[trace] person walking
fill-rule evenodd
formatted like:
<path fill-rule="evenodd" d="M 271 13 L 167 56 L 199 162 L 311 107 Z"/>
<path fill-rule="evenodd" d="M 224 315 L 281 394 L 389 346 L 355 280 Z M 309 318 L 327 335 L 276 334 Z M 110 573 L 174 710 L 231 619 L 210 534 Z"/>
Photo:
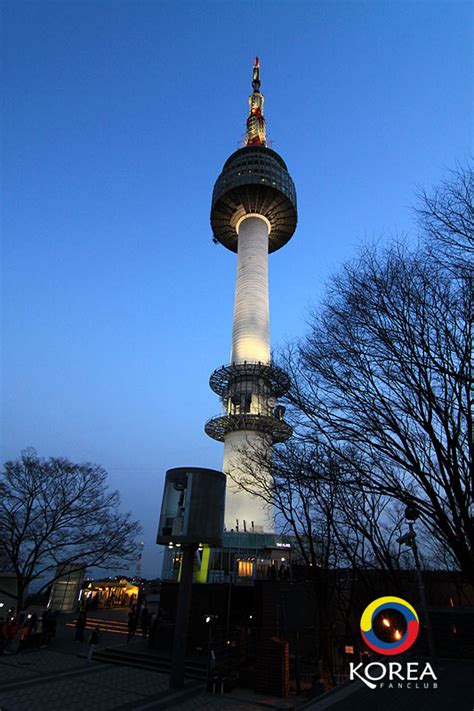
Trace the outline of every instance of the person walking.
<path fill-rule="evenodd" d="M 87 663 L 90 663 L 92 659 L 93 653 L 96 647 L 100 641 L 100 627 L 96 626 L 92 631 L 89 640 L 89 650 L 87 659 Z"/>
<path fill-rule="evenodd" d="M 16 637 L 18 630 L 18 626 L 17 621 L 15 617 L 11 617 L 4 625 L 3 630 L 4 636 L 6 637 L 4 651 L 8 653 L 14 653 L 14 645 Z"/>
<path fill-rule="evenodd" d="M 42 614 L 41 620 L 42 622 L 42 629 L 41 648 L 46 648 L 50 644 L 52 636 L 52 613 L 49 609 L 45 609 Z"/>
<path fill-rule="evenodd" d="M 6 633 L 4 632 L 5 620 L 3 616 L 0 616 L 0 656 L 4 654 L 4 650 L 6 645 Z"/>
<path fill-rule="evenodd" d="M 28 620 L 29 636 L 33 637 L 37 631 L 38 619 L 37 615 L 34 611 L 32 614 L 28 616 Z"/>
<path fill-rule="evenodd" d="M 135 634 L 137 625 L 137 617 L 134 609 L 130 609 L 128 616 L 128 629 L 127 644 Z"/>
<path fill-rule="evenodd" d="M 57 621 L 59 614 L 58 610 L 50 613 L 50 623 L 51 639 L 55 639 L 56 635 Z"/>
<path fill-rule="evenodd" d="M 147 636 L 150 620 L 150 614 L 146 606 L 146 603 L 144 603 L 141 610 L 140 619 L 140 624 L 142 632 L 142 635 L 145 639 Z"/>
<path fill-rule="evenodd" d="M 158 614 L 155 612 L 150 615 L 149 620 L 148 646 L 151 648 L 157 636 L 157 632 L 159 624 L 159 619 Z"/>
<path fill-rule="evenodd" d="M 77 616 L 75 627 L 75 639 L 76 643 L 82 643 L 84 640 L 84 631 L 86 627 L 87 622 L 87 618 L 85 610 L 81 609 Z"/>
<path fill-rule="evenodd" d="M 27 620 L 24 620 L 23 625 L 19 629 L 17 654 L 21 655 L 25 649 L 28 644 L 29 632 L 29 628 Z"/>

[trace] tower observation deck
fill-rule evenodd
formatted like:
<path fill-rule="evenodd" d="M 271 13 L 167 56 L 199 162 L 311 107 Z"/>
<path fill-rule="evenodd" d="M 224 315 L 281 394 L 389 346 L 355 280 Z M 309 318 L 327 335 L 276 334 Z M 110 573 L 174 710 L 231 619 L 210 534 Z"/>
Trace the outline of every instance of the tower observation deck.
<path fill-rule="evenodd" d="M 209 436 L 224 443 L 224 471 L 228 476 L 225 522 L 227 530 L 253 531 L 271 533 L 274 529 L 274 507 L 239 487 L 239 481 L 247 484 L 256 478 L 271 490 L 271 449 L 273 444 L 286 440 L 291 434 L 291 428 L 283 419 L 284 410 L 276 400 L 289 389 L 289 379 L 286 373 L 271 362 L 270 345 L 268 281 L 268 254 L 281 248 L 293 235 L 297 222 L 296 193 L 294 183 L 282 158 L 266 145 L 266 127 L 263 112 L 264 99 L 260 91 L 260 64 L 256 57 L 253 69 L 252 93 L 249 98 L 249 114 L 247 119 L 246 144 L 227 159 L 214 187 L 211 211 L 211 224 L 214 236 L 225 247 L 238 254 L 231 355 L 230 362 L 214 371 L 210 379 L 210 387 L 222 400 L 222 413 L 206 422 L 205 431 Z"/>

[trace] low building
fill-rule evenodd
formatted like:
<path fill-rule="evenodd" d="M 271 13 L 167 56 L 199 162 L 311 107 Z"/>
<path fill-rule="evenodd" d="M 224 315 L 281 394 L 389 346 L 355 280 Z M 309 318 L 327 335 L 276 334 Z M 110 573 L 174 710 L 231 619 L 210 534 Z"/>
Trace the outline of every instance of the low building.
<path fill-rule="evenodd" d="M 118 607 L 122 607 L 129 606 L 137 601 L 140 591 L 140 586 L 133 581 L 131 582 L 125 577 L 119 578 L 117 577 L 97 580 L 91 579 L 84 581 L 80 595 L 81 605 L 91 608 Z"/>
<path fill-rule="evenodd" d="M 291 559 L 293 546 L 290 538 L 272 533 L 225 531 L 223 535 L 223 545 L 219 547 L 199 546 L 195 556 L 194 583 L 232 583 L 249 586 L 258 580 L 291 580 Z M 182 557 L 181 546 L 171 544 L 165 549 L 162 572 L 163 580 L 179 580 Z"/>
<path fill-rule="evenodd" d="M 50 609 L 60 612 L 73 612 L 77 609 L 79 602 L 81 590 L 86 571 L 85 565 L 69 564 L 65 565 L 58 566 L 56 573 L 62 573 L 52 584 L 48 605 Z"/>

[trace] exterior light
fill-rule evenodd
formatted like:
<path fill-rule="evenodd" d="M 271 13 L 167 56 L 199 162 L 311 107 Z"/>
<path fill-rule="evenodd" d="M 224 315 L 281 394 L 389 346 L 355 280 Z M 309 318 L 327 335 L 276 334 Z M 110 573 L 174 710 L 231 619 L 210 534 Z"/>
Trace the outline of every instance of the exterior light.
<path fill-rule="evenodd" d="M 394 634 L 394 638 L 397 640 L 400 640 L 402 636 L 401 632 L 399 630 L 395 630 Z"/>
<path fill-rule="evenodd" d="M 406 507 L 405 512 L 405 518 L 409 521 L 415 521 L 419 518 L 420 514 L 419 510 L 418 509 L 415 505 L 411 504 L 410 504 Z"/>
<path fill-rule="evenodd" d="M 383 618 L 382 620 L 382 624 L 387 627 L 389 627 L 391 626 L 390 622 L 387 618 Z"/>
<path fill-rule="evenodd" d="M 208 616 L 205 619 L 205 621 L 208 625 L 211 621 L 211 618 L 212 617 Z"/>

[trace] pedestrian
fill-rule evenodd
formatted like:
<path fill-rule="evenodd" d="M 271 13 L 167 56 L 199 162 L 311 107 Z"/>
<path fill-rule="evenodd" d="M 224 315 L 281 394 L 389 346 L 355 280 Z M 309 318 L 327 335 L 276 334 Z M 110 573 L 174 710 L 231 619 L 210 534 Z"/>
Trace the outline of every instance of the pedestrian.
<path fill-rule="evenodd" d="M 0 616 L 0 656 L 3 655 L 5 647 L 6 638 L 4 632 L 4 627 L 5 621 L 4 617 Z"/>
<path fill-rule="evenodd" d="M 142 632 L 142 636 L 145 638 L 147 637 L 148 629 L 150 621 L 150 614 L 144 602 L 141 612 L 140 617 L 140 624 Z"/>
<path fill-rule="evenodd" d="M 127 644 L 134 635 L 136 631 L 137 623 L 137 619 L 136 614 L 134 609 L 130 609 L 129 613 L 128 614 L 128 629 Z"/>
<path fill-rule="evenodd" d="M 53 640 L 56 636 L 57 619 L 59 615 L 59 611 L 53 611 L 55 612 L 51 612 L 50 623 L 51 633 L 51 637 Z"/>
<path fill-rule="evenodd" d="M 93 653 L 100 640 L 100 627 L 96 626 L 91 633 L 89 640 L 89 650 L 87 659 L 87 663 L 90 663 L 92 659 Z"/>
<path fill-rule="evenodd" d="M 17 621 L 15 617 L 10 617 L 6 622 L 3 627 L 3 631 L 5 638 L 5 645 L 4 652 L 12 653 L 14 646 L 15 639 L 18 631 L 18 626 Z"/>
<path fill-rule="evenodd" d="M 53 614 L 50 610 L 46 608 L 43 612 L 41 617 L 42 623 L 42 629 L 41 648 L 45 648 L 49 646 L 53 635 L 53 631 L 55 627 L 55 619 Z"/>
<path fill-rule="evenodd" d="M 34 636 L 37 630 L 38 618 L 36 613 L 32 613 L 32 614 L 28 616 L 28 621 L 29 635 Z"/>
<path fill-rule="evenodd" d="M 26 608 L 21 608 L 17 617 L 17 622 L 20 629 L 24 626 L 24 622 L 27 617 L 27 613 L 25 609 Z"/>
<path fill-rule="evenodd" d="M 84 631 L 86 627 L 87 622 L 87 618 L 85 610 L 81 609 L 77 616 L 75 627 L 75 639 L 76 643 L 82 643 L 84 640 Z"/>
<path fill-rule="evenodd" d="M 29 629 L 28 625 L 27 620 L 24 620 L 23 625 L 19 630 L 17 654 L 21 655 L 28 643 Z"/>
<path fill-rule="evenodd" d="M 148 647 L 152 647 L 153 643 L 156 638 L 159 624 L 159 618 L 156 612 L 155 612 L 150 616 L 149 621 Z"/>

